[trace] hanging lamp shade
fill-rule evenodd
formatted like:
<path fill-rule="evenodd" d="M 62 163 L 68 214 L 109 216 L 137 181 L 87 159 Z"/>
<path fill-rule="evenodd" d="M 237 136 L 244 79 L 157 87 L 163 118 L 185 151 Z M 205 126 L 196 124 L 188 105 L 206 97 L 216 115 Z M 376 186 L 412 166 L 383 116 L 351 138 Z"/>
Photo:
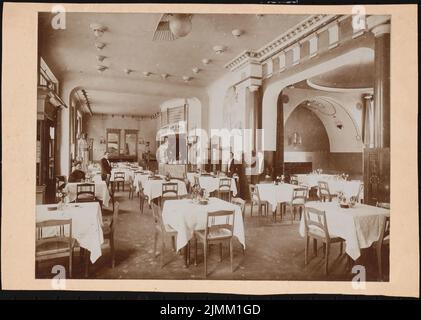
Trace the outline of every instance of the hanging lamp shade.
<path fill-rule="evenodd" d="M 169 28 L 175 37 L 180 38 L 178 37 L 183 37 L 190 33 L 192 29 L 191 16 L 190 14 L 173 14 L 169 19 Z"/>

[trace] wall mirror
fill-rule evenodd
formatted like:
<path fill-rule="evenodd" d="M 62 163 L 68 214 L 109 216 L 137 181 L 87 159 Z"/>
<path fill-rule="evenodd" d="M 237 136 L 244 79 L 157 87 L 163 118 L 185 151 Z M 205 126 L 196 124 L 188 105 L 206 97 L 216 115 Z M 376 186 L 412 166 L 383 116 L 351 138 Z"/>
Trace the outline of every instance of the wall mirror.
<path fill-rule="evenodd" d="M 137 157 L 137 148 L 138 134 L 138 130 L 125 130 L 125 138 L 124 153 L 122 153 L 126 156 L 130 156 Z"/>
<path fill-rule="evenodd" d="M 107 129 L 106 142 L 107 147 L 107 151 L 113 156 L 117 156 L 119 155 L 120 147 L 120 129 Z"/>

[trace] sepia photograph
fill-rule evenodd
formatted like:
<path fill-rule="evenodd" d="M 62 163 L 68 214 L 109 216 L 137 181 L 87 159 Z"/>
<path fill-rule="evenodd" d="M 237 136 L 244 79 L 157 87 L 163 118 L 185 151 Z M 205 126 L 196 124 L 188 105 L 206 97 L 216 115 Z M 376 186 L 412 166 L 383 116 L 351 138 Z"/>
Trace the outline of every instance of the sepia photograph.
<path fill-rule="evenodd" d="M 399 233 L 389 234 L 404 218 L 391 207 L 391 193 L 404 191 L 391 179 L 393 140 L 398 131 L 391 131 L 393 120 L 391 105 L 391 39 L 396 31 L 391 14 L 368 13 L 363 5 L 349 7 L 348 13 L 333 13 L 329 10 L 274 11 L 222 12 L 161 6 L 152 10 L 111 10 L 80 6 L 52 5 L 35 9 L 36 26 L 31 35 L 36 50 L 30 59 L 37 76 L 28 87 L 37 97 L 25 108 L 36 114 L 30 136 L 34 143 L 31 187 L 33 203 L 31 236 L 33 245 L 29 269 L 35 281 L 96 280 L 195 280 L 197 286 L 210 280 L 229 280 L 243 285 L 256 280 L 343 284 L 355 289 L 368 283 L 388 284 L 391 280 L 393 242 L 402 246 Z"/>

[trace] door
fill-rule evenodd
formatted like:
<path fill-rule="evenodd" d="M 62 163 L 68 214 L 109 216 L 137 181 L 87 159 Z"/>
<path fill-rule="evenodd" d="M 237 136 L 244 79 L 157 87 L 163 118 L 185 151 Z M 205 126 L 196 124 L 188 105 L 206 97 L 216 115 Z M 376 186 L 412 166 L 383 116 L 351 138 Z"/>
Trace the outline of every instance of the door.
<path fill-rule="evenodd" d="M 364 203 L 371 205 L 376 205 L 377 202 L 390 202 L 390 148 L 366 148 L 364 151 Z"/>

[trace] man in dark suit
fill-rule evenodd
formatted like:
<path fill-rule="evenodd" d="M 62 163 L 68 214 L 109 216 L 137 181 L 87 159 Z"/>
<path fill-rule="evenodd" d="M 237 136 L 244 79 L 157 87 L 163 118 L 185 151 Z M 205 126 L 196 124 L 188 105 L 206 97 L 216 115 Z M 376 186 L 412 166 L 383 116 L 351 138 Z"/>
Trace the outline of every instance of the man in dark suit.
<path fill-rule="evenodd" d="M 110 153 L 106 152 L 105 151 L 104 156 L 101 160 L 101 176 L 103 181 L 107 181 L 106 182 L 108 186 L 109 182 L 111 175 L 111 165 L 108 159 Z"/>
<path fill-rule="evenodd" d="M 228 176 L 232 177 L 233 175 L 236 171 L 236 167 L 234 163 L 234 153 L 232 152 L 230 152 L 230 158 L 228 162 L 227 169 L 228 167 Z"/>

